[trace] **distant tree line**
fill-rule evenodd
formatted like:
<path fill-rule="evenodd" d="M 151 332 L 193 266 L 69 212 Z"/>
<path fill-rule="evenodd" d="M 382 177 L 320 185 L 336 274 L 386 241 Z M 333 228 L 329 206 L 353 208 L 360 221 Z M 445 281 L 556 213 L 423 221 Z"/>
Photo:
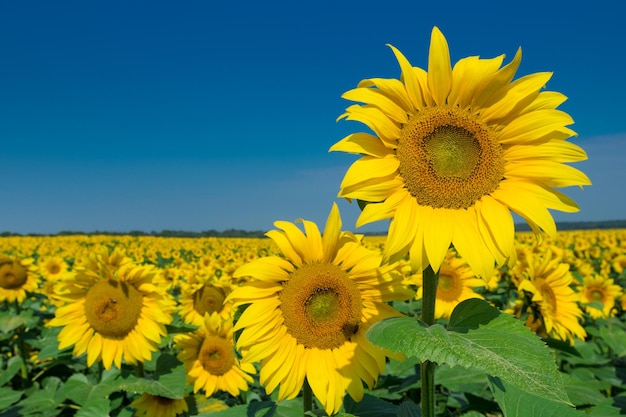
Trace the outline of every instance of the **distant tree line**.
<path fill-rule="evenodd" d="M 178 230 L 167 230 L 146 232 L 138 230 L 133 230 L 128 232 L 96 231 L 91 232 L 71 231 L 61 231 L 56 234 L 42 234 L 32 233 L 26 234 L 23 236 L 48 236 L 95 235 L 101 235 L 120 236 L 124 235 L 137 236 L 181 237 L 190 238 L 215 237 L 248 238 L 258 238 L 265 237 L 265 231 L 258 230 L 251 231 L 230 228 L 222 231 L 218 231 L 213 229 L 197 232 Z M 590 221 L 568 222 L 557 222 L 557 229 L 561 231 L 572 230 L 611 229 L 626 229 L 626 220 L 611 220 L 607 221 Z M 515 225 L 516 231 L 531 231 L 530 227 L 525 223 Z M 18 236 L 22 236 L 22 234 L 5 231 L 0 233 L 0 237 Z M 383 235 L 387 232 L 365 232 L 364 235 Z"/>

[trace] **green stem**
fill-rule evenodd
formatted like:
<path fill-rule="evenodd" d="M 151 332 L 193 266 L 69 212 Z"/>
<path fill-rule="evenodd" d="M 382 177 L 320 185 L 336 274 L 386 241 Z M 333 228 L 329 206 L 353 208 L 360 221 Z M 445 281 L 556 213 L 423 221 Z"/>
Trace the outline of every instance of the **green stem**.
<path fill-rule="evenodd" d="M 304 414 L 305 416 L 308 411 L 312 411 L 313 405 L 313 397 L 312 390 L 306 378 L 305 377 L 303 388 L 303 406 Z"/>
<path fill-rule="evenodd" d="M 26 363 L 27 359 L 26 345 L 24 339 L 25 326 L 21 325 L 16 329 L 17 343 L 17 353 L 22 359 L 21 371 L 20 374 L 22 382 L 22 388 L 26 388 L 29 384 L 28 371 Z M 16 316 L 19 316 L 21 312 L 21 308 L 19 303 L 16 299 L 15 302 Z"/>
<path fill-rule="evenodd" d="M 146 377 L 145 376 L 145 373 L 144 366 L 143 362 L 137 362 L 135 369 L 137 377 L 142 378 Z"/>
<path fill-rule="evenodd" d="M 436 296 L 438 280 L 438 273 L 435 273 L 430 265 L 423 271 L 423 294 L 422 301 L 421 320 L 428 326 L 434 324 L 434 319 Z M 422 398 L 421 403 L 422 417 L 435 417 L 435 386 L 434 381 L 435 363 L 428 361 L 424 361 L 421 365 L 421 394 Z"/>

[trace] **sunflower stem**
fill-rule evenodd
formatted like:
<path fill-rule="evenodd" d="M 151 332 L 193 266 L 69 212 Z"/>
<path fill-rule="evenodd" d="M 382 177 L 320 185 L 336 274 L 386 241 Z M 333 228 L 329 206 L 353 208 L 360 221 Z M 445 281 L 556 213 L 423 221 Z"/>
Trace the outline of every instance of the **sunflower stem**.
<path fill-rule="evenodd" d="M 17 354 L 22 357 L 22 362 L 20 371 L 21 383 L 23 389 L 28 385 L 29 378 L 28 377 L 28 371 L 26 363 L 27 357 L 26 347 L 25 343 L 24 338 L 25 325 L 21 325 L 16 329 L 17 343 Z M 20 304 L 16 299 L 15 301 L 16 316 L 20 316 L 21 310 Z"/>
<path fill-rule="evenodd" d="M 303 388 L 303 409 L 305 417 L 307 413 L 307 412 L 312 411 L 313 405 L 313 399 L 312 390 L 306 378 L 305 377 Z"/>
<path fill-rule="evenodd" d="M 428 326 L 434 324 L 435 309 L 435 305 L 438 281 L 438 271 L 436 274 L 430 265 L 423 271 L 423 294 L 422 301 L 421 320 Z M 421 362 L 421 408 L 423 417 L 435 417 L 435 386 L 434 381 L 435 363 L 428 361 Z"/>
<path fill-rule="evenodd" d="M 140 361 L 136 363 L 135 369 L 137 377 L 143 378 L 145 377 L 145 373 L 144 366 L 143 362 Z"/>

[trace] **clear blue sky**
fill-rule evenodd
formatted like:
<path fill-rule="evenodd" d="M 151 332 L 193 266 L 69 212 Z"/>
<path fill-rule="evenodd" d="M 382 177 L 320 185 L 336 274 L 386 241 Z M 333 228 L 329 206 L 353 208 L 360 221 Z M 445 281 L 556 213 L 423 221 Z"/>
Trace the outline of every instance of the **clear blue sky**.
<path fill-rule="evenodd" d="M 62 230 L 157 231 L 168 229 L 196 231 L 234 228 L 268 231 L 275 220 L 312 219 L 322 226 L 333 202 L 339 202 L 345 229 L 357 231 L 386 230 L 386 223 L 355 229 L 358 207 L 335 198 L 344 172 L 356 157 L 326 150 L 348 133 L 364 129 L 360 123 L 334 121 L 350 103 L 339 97 L 365 77 L 399 77 L 399 69 L 387 42 L 399 48 L 414 65 L 426 67 L 431 28 L 437 24 L 449 41 L 453 62 L 467 55 L 490 57 L 505 53 L 509 61 L 519 45 L 524 51 L 518 76 L 539 71 L 555 72 L 547 87 L 570 97 L 561 108 L 573 116 L 578 137 L 574 141 L 586 149 L 590 160 L 574 165 L 589 174 L 593 187 L 563 190 L 580 204 L 580 214 L 554 213 L 557 221 L 626 219 L 626 115 L 626 28 L 618 1 L 570 2 L 473 2 L 263 1 L 22 1 L 0 4 L 0 231 L 27 233 L 55 233 Z"/>

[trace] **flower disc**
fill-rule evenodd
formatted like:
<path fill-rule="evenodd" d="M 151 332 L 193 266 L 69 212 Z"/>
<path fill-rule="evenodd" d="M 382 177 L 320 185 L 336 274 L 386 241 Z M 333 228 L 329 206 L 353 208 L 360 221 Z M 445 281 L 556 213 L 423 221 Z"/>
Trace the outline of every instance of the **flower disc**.
<path fill-rule="evenodd" d="M 205 337 L 198 354 L 198 359 L 206 371 L 213 375 L 221 376 L 227 373 L 236 363 L 234 355 L 232 342 L 230 342 L 226 339 L 218 336 L 212 336 L 210 335 Z"/>
<path fill-rule="evenodd" d="M 498 185 L 503 176 L 504 166 L 500 146 L 494 139 L 491 130 L 470 114 L 453 107 L 439 107 L 419 113 L 402 128 L 396 152 L 400 164 L 398 170 L 405 183 L 407 189 L 420 205 L 438 208 L 468 208 L 484 195 L 491 193 Z"/>
<path fill-rule="evenodd" d="M 27 269 L 22 265 L 19 262 L 9 259 L 0 261 L 0 287 L 8 290 L 12 290 L 20 288 L 26 283 L 28 276 Z"/>
<path fill-rule="evenodd" d="M 354 282 L 348 278 L 346 273 L 336 266 L 330 264 L 320 263 L 304 265 L 293 273 L 290 280 L 286 282 L 280 297 L 285 326 L 290 334 L 301 344 L 308 348 L 330 349 L 340 347 L 357 332 L 361 316 L 361 297 L 358 288 Z"/>
<path fill-rule="evenodd" d="M 217 287 L 209 285 L 205 285 L 193 294 L 193 302 L 194 308 L 199 315 L 202 316 L 206 313 L 220 312 L 224 305 L 224 301 L 226 296 L 223 290 Z"/>
<path fill-rule="evenodd" d="M 119 339 L 123 338 L 134 329 L 140 316 L 143 302 L 143 296 L 135 287 L 124 282 L 109 279 L 97 281 L 89 290 L 85 298 L 85 315 L 90 325 L 99 333 L 104 336 Z"/>

